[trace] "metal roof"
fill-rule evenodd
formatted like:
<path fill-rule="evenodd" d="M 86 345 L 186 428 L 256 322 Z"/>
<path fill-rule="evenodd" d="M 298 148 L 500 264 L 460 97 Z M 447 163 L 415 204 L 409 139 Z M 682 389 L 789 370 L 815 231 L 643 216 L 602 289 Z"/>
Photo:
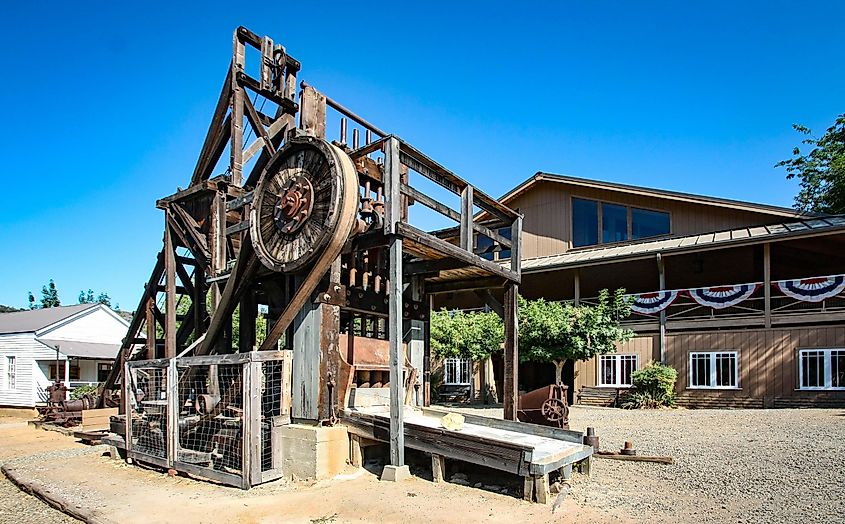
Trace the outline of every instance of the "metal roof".
<path fill-rule="evenodd" d="M 55 349 L 56 344 L 59 346 L 59 351 L 66 356 L 87 359 L 97 359 L 112 360 L 116 358 L 120 348 L 120 344 L 109 344 L 67 340 L 46 339 L 38 338 L 40 342 L 46 345 L 51 349 Z"/>
<path fill-rule="evenodd" d="M 685 236 L 655 239 L 595 248 L 573 250 L 563 254 L 527 259 L 522 259 L 522 272 L 531 272 L 562 268 L 584 266 L 607 262 L 648 257 L 660 253 L 671 253 L 723 248 L 803 236 L 811 236 L 845 231 L 845 215 L 811 219 L 761 226 L 754 226 L 722 231 Z"/>
<path fill-rule="evenodd" d="M 0 334 L 34 332 L 61 321 L 89 309 L 99 307 L 99 304 L 78 304 L 80 305 L 65 306 L 6 313 L 0 314 Z"/>

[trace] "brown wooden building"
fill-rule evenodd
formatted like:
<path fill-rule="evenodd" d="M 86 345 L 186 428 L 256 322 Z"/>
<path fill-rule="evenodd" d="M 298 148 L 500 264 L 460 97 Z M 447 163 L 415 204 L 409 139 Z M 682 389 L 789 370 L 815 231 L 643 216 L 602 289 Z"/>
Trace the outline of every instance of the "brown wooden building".
<path fill-rule="evenodd" d="M 804 216 L 793 209 L 542 173 L 538 173 L 503 197 L 503 203 L 524 214 L 522 254 L 523 281 L 520 292 L 525 296 L 590 303 L 603 288 L 622 288 L 637 296 L 640 307 L 626 322 L 638 335 L 618 348 L 618 353 L 573 365 L 565 373 L 571 391 L 599 394 L 582 396 L 584 401 L 630 387 L 630 373 L 652 360 L 665 362 L 678 369 L 677 391 L 681 405 L 702 406 L 780 407 L 818 405 L 845 405 L 845 246 L 845 216 Z M 523 364 L 520 370 L 520 389 L 529 390 L 553 381 L 553 365 Z M 466 293 L 441 297 L 443 306 L 480 304 L 478 298 Z M 487 256 L 502 260 L 510 254 L 491 246 Z M 648 309 L 648 303 L 666 302 L 662 310 Z"/>

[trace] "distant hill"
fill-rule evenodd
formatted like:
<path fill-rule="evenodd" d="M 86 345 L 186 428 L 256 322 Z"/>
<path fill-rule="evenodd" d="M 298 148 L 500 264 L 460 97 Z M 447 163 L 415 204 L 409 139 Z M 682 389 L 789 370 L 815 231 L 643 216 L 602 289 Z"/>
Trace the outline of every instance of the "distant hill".
<path fill-rule="evenodd" d="M 13 307 L 0 304 L 0 313 L 7 313 L 12 312 L 23 311 L 23 309 Z"/>

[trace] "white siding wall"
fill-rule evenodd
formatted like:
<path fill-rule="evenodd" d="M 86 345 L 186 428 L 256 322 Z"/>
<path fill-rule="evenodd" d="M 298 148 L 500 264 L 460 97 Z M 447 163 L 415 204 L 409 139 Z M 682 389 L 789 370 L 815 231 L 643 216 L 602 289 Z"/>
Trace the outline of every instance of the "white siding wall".
<path fill-rule="evenodd" d="M 41 374 L 37 369 L 38 365 L 35 360 L 46 360 L 55 359 L 55 353 L 36 340 L 33 333 L 24 333 L 22 334 L 0 334 L 0 406 L 9 406 L 32 407 L 36 404 L 37 392 L 36 386 Z M 8 379 L 8 356 L 16 356 L 16 383 L 14 389 L 9 388 Z"/>
<path fill-rule="evenodd" d="M 102 308 L 98 308 L 81 316 L 45 331 L 39 331 L 38 336 L 42 338 L 64 340 L 86 341 L 96 343 L 120 344 L 127 331 L 127 324 Z"/>

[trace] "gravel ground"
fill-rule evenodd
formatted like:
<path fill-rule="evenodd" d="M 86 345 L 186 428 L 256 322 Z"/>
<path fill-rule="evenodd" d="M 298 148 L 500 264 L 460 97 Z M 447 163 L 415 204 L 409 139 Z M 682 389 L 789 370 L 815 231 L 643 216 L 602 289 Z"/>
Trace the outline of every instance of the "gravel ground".
<path fill-rule="evenodd" d="M 570 424 L 574 430 L 594 426 L 603 450 L 618 450 L 626 440 L 632 442 L 640 454 L 669 455 L 675 459 L 674 466 L 598 459 L 593 460 L 592 478 L 575 478 L 572 495 L 581 505 L 619 509 L 639 521 L 663 522 L 820 523 L 845 522 L 845 410 L 681 410 L 634 411 L 576 406 L 571 409 Z M 502 409 L 466 409 L 470 412 L 501 417 Z"/>
<path fill-rule="evenodd" d="M 71 524 L 81 522 L 53 508 L 37 498 L 22 491 L 2 474 L 0 474 L 0 524 Z M 42 460 L 39 452 L 36 456 L 12 457 L 7 456 L 0 460 L 3 464 L 23 464 Z M 0 428 L 6 429 L 22 425 L 19 419 L 3 417 L 0 421 Z M 7 432 L 3 434 L 4 439 L 11 438 Z M 6 442 L 0 439 L 0 446 L 4 446 Z"/>

